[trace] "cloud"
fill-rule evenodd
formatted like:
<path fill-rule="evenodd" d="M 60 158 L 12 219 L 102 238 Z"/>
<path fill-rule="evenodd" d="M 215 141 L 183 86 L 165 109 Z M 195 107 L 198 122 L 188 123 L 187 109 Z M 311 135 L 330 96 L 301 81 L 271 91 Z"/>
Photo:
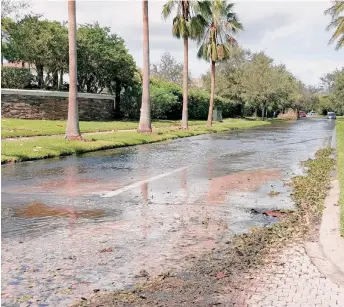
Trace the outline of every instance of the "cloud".
<path fill-rule="evenodd" d="M 285 63 L 288 69 L 306 83 L 311 84 L 317 84 L 320 76 L 337 68 L 343 66 L 343 51 L 336 52 L 333 45 L 327 45 L 331 34 L 324 30 L 330 19 L 322 13 L 330 6 L 330 1 L 236 1 L 235 9 L 246 30 L 238 35 L 238 41 L 245 48 L 250 48 L 253 52 L 264 51 L 278 63 Z M 97 21 L 102 25 L 111 27 L 113 32 L 123 37 L 130 52 L 134 56 L 138 66 L 142 66 L 142 10 L 141 1 L 87 1 L 77 0 L 77 23 L 88 23 Z M 150 33 L 150 48 L 151 62 L 157 62 L 164 52 L 168 51 L 179 61 L 183 61 L 183 43 L 172 37 L 171 32 L 172 18 L 164 21 L 161 16 L 161 10 L 165 1 L 149 1 Z M 47 19 L 67 20 L 67 1 L 32 1 L 32 11 L 43 14 Z M 209 68 L 209 63 L 196 59 L 197 47 L 195 43 L 190 43 L 189 60 L 189 67 L 193 76 L 198 76 L 206 72 Z"/>

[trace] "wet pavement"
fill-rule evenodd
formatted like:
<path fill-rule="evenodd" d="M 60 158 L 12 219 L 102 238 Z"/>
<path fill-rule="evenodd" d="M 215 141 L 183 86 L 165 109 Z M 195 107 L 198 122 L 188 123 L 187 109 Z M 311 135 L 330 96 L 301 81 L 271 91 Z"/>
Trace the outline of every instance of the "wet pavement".
<path fill-rule="evenodd" d="M 92 153 L 81 156 L 22 163 L 2 166 L 2 306 L 65 306 L 98 290 L 113 290 L 128 287 L 143 278 L 186 266 L 188 260 L 216 246 L 234 234 L 245 232 L 252 228 L 276 222 L 275 218 L 251 212 L 281 209 L 293 209 L 294 205 L 290 195 L 290 188 L 283 183 L 304 172 L 299 162 L 312 158 L 318 149 L 329 145 L 335 123 L 322 119 L 305 119 L 295 122 L 281 122 L 268 126 L 253 129 L 206 135 L 120 149 Z"/>

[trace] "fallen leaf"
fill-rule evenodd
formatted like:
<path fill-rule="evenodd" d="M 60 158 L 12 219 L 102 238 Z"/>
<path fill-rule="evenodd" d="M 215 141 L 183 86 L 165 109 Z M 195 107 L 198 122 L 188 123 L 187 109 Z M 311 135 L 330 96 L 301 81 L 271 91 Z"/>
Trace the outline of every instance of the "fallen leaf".
<path fill-rule="evenodd" d="M 219 272 L 215 275 L 217 276 L 215 277 L 220 279 L 226 277 L 226 274 L 223 272 Z"/>
<path fill-rule="evenodd" d="M 106 248 L 103 249 L 99 251 L 102 253 L 109 252 L 113 252 L 113 249 L 110 247 Z"/>
<path fill-rule="evenodd" d="M 266 216 L 278 217 L 282 216 L 282 213 L 277 211 L 266 211 L 262 214 L 268 215 Z"/>

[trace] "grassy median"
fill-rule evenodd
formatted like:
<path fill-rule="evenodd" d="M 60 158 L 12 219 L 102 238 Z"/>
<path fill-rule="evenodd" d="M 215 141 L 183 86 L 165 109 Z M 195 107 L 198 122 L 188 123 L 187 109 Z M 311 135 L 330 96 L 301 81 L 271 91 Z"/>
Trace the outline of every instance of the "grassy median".
<path fill-rule="evenodd" d="M 338 166 L 338 171 L 340 186 L 340 195 L 341 217 L 341 223 L 340 227 L 341 231 L 341 235 L 344 236 L 344 119 L 338 119 L 337 122 L 336 134 L 337 136 L 337 148 L 338 162 L 337 160 Z"/>
<path fill-rule="evenodd" d="M 39 136 L 62 134 L 64 134 L 66 129 L 66 121 L 39 120 L 12 119 L 6 118 L 1 119 L 1 129 L 2 127 L 1 136 L 3 138 L 16 137 Z M 137 121 L 107 121 L 103 122 L 95 121 L 80 121 L 80 129 L 82 133 L 91 132 L 98 132 L 137 129 L 138 124 Z M 173 120 L 158 120 L 152 122 L 153 128 L 170 127 L 178 127 L 181 121 Z M 206 121 L 194 120 L 189 121 L 189 125 L 201 125 Z"/>
<path fill-rule="evenodd" d="M 192 136 L 208 133 L 219 132 L 229 130 L 248 128 L 269 124 L 269 122 L 244 120 L 242 119 L 227 119 L 222 123 L 214 123 L 211 128 L 206 128 L 202 121 L 202 125 L 196 124 L 190 126 L 189 130 L 180 130 L 176 127 L 169 127 L 156 130 L 151 134 L 140 134 L 135 131 L 126 132 L 122 131 L 104 134 L 86 135 L 85 142 L 79 141 L 67 141 L 62 136 L 44 136 L 31 139 L 2 140 L 2 155 L 1 159 L 2 163 L 15 162 L 48 158 L 53 157 L 70 155 L 106 149 L 156 142 L 177 138 Z"/>

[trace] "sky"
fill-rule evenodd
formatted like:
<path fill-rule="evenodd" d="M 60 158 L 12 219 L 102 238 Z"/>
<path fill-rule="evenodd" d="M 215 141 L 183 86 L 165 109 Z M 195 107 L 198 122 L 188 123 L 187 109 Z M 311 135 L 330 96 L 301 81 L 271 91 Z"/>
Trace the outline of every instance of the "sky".
<path fill-rule="evenodd" d="M 233 1 L 235 5 L 234 9 L 244 26 L 244 30 L 235 37 L 243 48 L 248 48 L 255 52 L 264 51 L 269 56 L 273 58 L 277 64 L 284 63 L 291 72 L 305 83 L 311 85 L 317 85 L 321 76 L 338 68 L 344 66 L 343 50 L 335 52 L 335 45 L 327 45 L 331 34 L 324 29 L 331 19 L 322 12 L 330 6 L 330 1 L 261 1 L 257 0 L 251 1 Z M 110 27 L 113 33 L 120 35 L 125 41 L 126 45 L 139 67 L 142 67 L 142 5 L 140 0 L 117 1 L 113 0 L 101 1 L 77 0 L 77 22 L 81 24 L 98 21 L 100 25 Z M 159 62 L 161 55 L 167 51 L 179 61 L 183 62 L 183 48 L 182 41 L 172 37 L 171 31 L 172 19 L 162 20 L 161 12 L 164 1 L 149 0 L 150 46 L 150 59 L 151 63 Z M 33 0 L 30 10 L 35 13 L 42 13 L 47 19 L 63 21 L 67 19 L 67 0 Z M 191 41 L 189 53 L 189 68 L 193 77 L 199 77 L 209 69 L 209 65 L 206 61 L 197 59 L 197 44 Z"/>

